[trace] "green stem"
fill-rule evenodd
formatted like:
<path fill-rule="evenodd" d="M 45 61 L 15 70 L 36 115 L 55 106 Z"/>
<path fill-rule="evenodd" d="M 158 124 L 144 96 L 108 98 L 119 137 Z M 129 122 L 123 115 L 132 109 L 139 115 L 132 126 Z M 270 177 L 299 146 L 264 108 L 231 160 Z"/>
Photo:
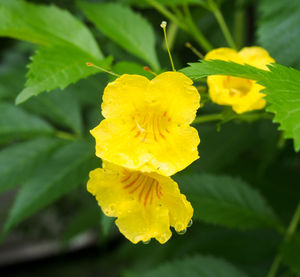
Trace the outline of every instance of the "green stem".
<path fill-rule="evenodd" d="M 300 220 L 300 200 L 291 220 L 287 230 L 284 237 L 283 242 L 288 242 L 296 231 Z M 275 277 L 280 265 L 281 261 L 282 258 L 280 254 L 278 253 L 275 258 L 272 264 L 268 273 L 267 277 Z"/>
<path fill-rule="evenodd" d="M 204 115 L 196 117 L 194 121 L 193 120 L 193 124 L 196 124 L 209 122 L 214 121 L 218 121 L 223 119 L 223 115 L 220 113 L 216 114 L 214 114 Z"/>
<path fill-rule="evenodd" d="M 222 14 L 219 9 L 219 7 L 215 4 L 214 0 L 210 0 L 210 6 L 213 13 L 216 18 L 219 25 L 228 44 L 231 48 L 237 49 L 234 41 L 226 23 Z"/>
<path fill-rule="evenodd" d="M 244 42 L 244 35 L 245 17 L 245 12 L 243 7 L 244 1 L 245 0 L 237 0 L 236 5 L 235 13 L 234 18 L 234 37 L 236 44 L 237 49 L 240 49 L 242 46 Z"/>
<path fill-rule="evenodd" d="M 155 0 L 145 0 L 151 5 L 158 11 L 172 21 L 176 24 L 181 28 L 185 30 L 187 30 L 187 27 L 172 13 L 157 1 Z"/>
<path fill-rule="evenodd" d="M 271 114 L 267 113 L 246 113 L 244 114 L 233 114 L 230 119 L 239 119 L 244 121 L 251 122 L 261 119 L 272 119 L 273 117 Z M 195 124 L 204 123 L 214 121 L 221 121 L 225 119 L 225 115 L 221 113 L 216 113 L 218 114 L 214 114 L 204 115 L 196 117 L 192 124 Z"/>
<path fill-rule="evenodd" d="M 175 15 L 167 9 L 156 0 L 146 0 L 146 1 L 167 18 L 173 22 L 180 28 L 192 35 L 202 48 L 206 51 L 210 51 L 213 47 L 200 31 L 199 31 L 197 27 L 191 19 L 187 19 L 183 22 Z"/>
<path fill-rule="evenodd" d="M 207 52 L 213 49 L 213 47 L 203 34 L 199 29 L 195 23 L 191 15 L 189 8 L 187 4 L 185 4 L 183 5 L 185 16 L 186 14 L 186 21 L 185 19 L 186 24 L 188 27 L 188 32 L 192 35 L 193 35 L 195 39 L 203 49 Z"/>

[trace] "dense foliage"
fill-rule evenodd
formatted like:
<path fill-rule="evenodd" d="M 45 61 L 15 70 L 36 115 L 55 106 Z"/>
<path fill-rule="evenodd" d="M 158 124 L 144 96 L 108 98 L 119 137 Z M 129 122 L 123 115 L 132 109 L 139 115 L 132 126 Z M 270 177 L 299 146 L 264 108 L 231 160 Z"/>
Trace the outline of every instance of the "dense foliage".
<path fill-rule="evenodd" d="M 300 276 L 300 233 L 298 225 L 300 218 L 300 140 L 300 38 L 299 33 L 300 1 L 264 0 L 259 1 L 243 0 L 228 1 L 196 0 L 44 1 L 0 0 L 0 33 L 1 39 L 0 92 L 0 224 L 3 250 L 15 238 L 17 242 L 51 240 L 58 241 L 66 250 L 66 255 L 75 241 L 87 234 L 92 237 L 92 245 L 97 246 L 97 252 L 91 252 L 88 262 L 83 256 L 79 262 L 71 261 L 72 276 L 91 276 L 95 272 L 111 276 L 188 276 L 219 277 L 269 276 Z M 95 156 L 95 143 L 89 132 L 103 119 L 100 109 L 104 87 L 115 78 L 96 68 L 85 66 L 88 61 L 118 74 L 137 74 L 153 78 L 146 66 L 158 74 L 171 69 L 160 26 L 162 20 L 168 20 L 167 34 L 176 69 L 193 79 L 201 97 L 201 107 L 193 124 L 201 139 L 199 150 L 200 158 L 186 169 L 174 176 L 181 190 L 193 205 L 194 210 L 193 225 L 184 236 L 175 235 L 164 246 L 152 241 L 148 244 L 134 245 L 119 235 L 111 219 L 104 216 L 94 200 L 85 190 L 89 171 L 101 166 L 101 160 Z M 266 109 L 237 114 L 229 106 L 218 106 L 210 101 L 205 77 L 213 75 L 232 76 L 254 80 L 265 88 Z M 199 60 L 198 55 L 219 47 L 240 48 L 252 45 L 259 45 L 265 48 L 278 63 L 268 65 L 268 71 L 251 66 L 217 60 L 213 61 Z M 49 271 L 50 277 L 55 274 L 67 276 L 69 271 L 63 265 Z M 37 276 L 46 270 L 35 264 Z"/>

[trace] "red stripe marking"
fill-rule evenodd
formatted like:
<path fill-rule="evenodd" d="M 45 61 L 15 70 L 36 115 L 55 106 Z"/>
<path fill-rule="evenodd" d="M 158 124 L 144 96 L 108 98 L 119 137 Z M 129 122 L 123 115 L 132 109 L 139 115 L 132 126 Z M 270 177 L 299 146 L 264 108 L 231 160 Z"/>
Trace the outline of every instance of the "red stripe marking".
<path fill-rule="evenodd" d="M 153 184 L 155 180 L 153 179 L 150 185 L 149 184 L 149 188 L 147 192 L 146 193 L 144 201 L 144 206 L 146 206 L 150 191 L 151 191 L 152 187 Z"/>
<path fill-rule="evenodd" d="M 148 183 L 148 177 L 147 180 L 143 185 L 143 187 L 139 194 L 138 202 L 139 201 L 140 203 L 141 199 L 141 198 L 143 194 L 143 192 L 145 188 L 147 181 Z"/>
<path fill-rule="evenodd" d="M 133 193 L 139 188 L 144 181 L 145 180 L 145 176 L 143 176 L 143 178 L 139 184 L 132 190 L 128 193 L 132 193 L 131 194 Z"/>
<path fill-rule="evenodd" d="M 125 188 L 123 189 L 126 189 L 130 187 L 139 179 L 141 175 L 138 175 L 137 178 L 136 178 L 131 182 L 127 185 L 123 187 Z"/>
<path fill-rule="evenodd" d="M 120 181 L 123 183 L 130 179 L 131 175 L 130 174 L 126 177 L 124 177 L 126 178 Z"/>
<path fill-rule="evenodd" d="M 155 129 L 155 117 L 153 116 L 152 122 L 152 126 L 154 139 L 157 143 L 157 138 L 155 132 L 156 134 Z"/>

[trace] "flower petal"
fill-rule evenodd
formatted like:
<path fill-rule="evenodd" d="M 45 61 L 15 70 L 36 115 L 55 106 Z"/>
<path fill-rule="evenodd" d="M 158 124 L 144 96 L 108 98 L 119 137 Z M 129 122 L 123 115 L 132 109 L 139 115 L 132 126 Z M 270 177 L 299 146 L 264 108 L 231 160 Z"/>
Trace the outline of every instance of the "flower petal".
<path fill-rule="evenodd" d="M 129 168 L 147 172 L 156 171 L 164 175 L 169 176 L 186 167 L 192 162 L 198 158 L 197 147 L 200 141 L 197 132 L 189 127 L 189 123 L 193 121 L 200 103 L 200 96 L 196 88 L 192 85 L 192 81 L 182 73 L 174 72 L 165 72 L 154 78 L 151 82 L 144 77 L 137 79 L 137 84 L 133 84 L 137 75 L 127 75 L 119 78 L 105 89 L 103 107 L 103 113 L 107 118 L 91 131 L 96 140 L 96 155 L 105 160 Z"/>
<path fill-rule="evenodd" d="M 156 206 L 153 208 L 140 209 L 140 208 L 137 204 L 131 211 L 116 220 L 116 224 L 123 235 L 132 242 L 136 244 L 140 241 L 147 242 L 152 238 L 156 238 L 162 244 L 166 242 L 172 235 L 170 228 L 168 210 L 164 207 Z"/>
<path fill-rule="evenodd" d="M 209 88 L 209 93 L 212 100 L 214 102 L 221 105 L 227 105 L 232 106 L 232 109 L 237 113 L 241 113 L 253 110 L 265 108 L 266 102 L 263 98 L 265 94 L 259 92 L 264 88 L 252 80 L 250 80 L 227 76 L 212 75 L 214 76 L 208 76 L 207 81 Z M 274 61 L 274 59 L 270 57 L 267 51 L 260 47 L 245 47 L 240 52 L 227 48 L 221 48 L 212 50 L 206 55 L 205 59 L 218 59 L 236 62 L 238 63 L 247 64 L 263 69 L 267 69 L 266 65 Z"/>
<path fill-rule="evenodd" d="M 184 195 L 180 194 L 177 183 L 170 178 L 154 173 L 144 173 L 137 171 L 132 171 L 122 167 L 103 161 L 103 169 L 97 169 L 90 172 L 90 178 L 87 185 L 88 191 L 95 196 L 104 213 L 109 216 L 117 217 L 116 223 L 120 230 L 128 239 L 134 243 L 141 241 L 147 241 L 152 238 L 156 238 L 161 243 L 165 243 L 171 236 L 170 226 L 175 227 L 176 231 L 181 231 L 187 228 L 189 222 L 193 214 L 193 210 L 190 203 L 186 199 Z"/>
<path fill-rule="evenodd" d="M 135 137 L 135 133 L 129 130 L 130 126 L 125 122 L 121 119 L 116 118 L 112 119 L 104 119 L 98 126 L 91 130 L 91 134 L 95 137 L 96 141 L 96 155 L 99 157 L 108 161 L 128 168 L 135 169 L 142 167 L 142 165 L 148 162 L 152 157 L 147 151 L 146 145 L 141 141 L 139 137 Z"/>
<path fill-rule="evenodd" d="M 136 108 L 138 106 L 144 105 L 145 100 L 148 86 L 150 82 L 146 77 L 139 75 L 133 75 L 125 74 L 122 75 L 114 81 L 109 83 L 106 87 L 103 94 L 102 113 L 105 118 L 119 117 L 123 117 L 132 113 Z"/>
<path fill-rule="evenodd" d="M 170 176 L 184 169 L 194 161 L 199 158 L 197 146 L 199 145 L 200 141 L 197 130 L 194 128 L 189 126 L 183 127 L 179 127 L 175 126 L 169 130 L 169 133 L 165 135 L 165 138 L 158 144 L 149 145 L 149 151 L 152 155 L 152 159 L 140 169 L 146 171 L 156 171 L 160 174 Z"/>
<path fill-rule="evenodd" d="M 242 63 L 242 61 L 238 54 L 239 53 L 235 50 L 230 48 L 227 48 L 223 47 L 225 48 L 220 48 L 214 49 L 209 52 L 206 54 L 204 59 L 207 60 L 218 60 L 231 61 L 239 63 Z"/>
<path fill-rule="evenodd" d="M 156 103 L 160 106 L 162 110 L 166 112 L 173 122 L 177 124 L 190 124 L 195 118 L 197 109 L 200 107 L 200 95 L 196 88 L 191 84 L 193 84 L 192 80 L 182 73 L 178 72 L 165 72 L 161 74 L 152 79 L 150 85 L 148 89 L 148 97 L 150 98 L 150 102 L 154 104 Z"/>
<path fill-rule="evenodd" d="M 255 46 L 251 46 L 253 47 L 246 47 L 242 48 L 238 54 L 243 60 L 244 62 L 255 67 L 263 69 L 268 69 L 266 65 L 271 63 L 275 61 L 264 48 Z"/>

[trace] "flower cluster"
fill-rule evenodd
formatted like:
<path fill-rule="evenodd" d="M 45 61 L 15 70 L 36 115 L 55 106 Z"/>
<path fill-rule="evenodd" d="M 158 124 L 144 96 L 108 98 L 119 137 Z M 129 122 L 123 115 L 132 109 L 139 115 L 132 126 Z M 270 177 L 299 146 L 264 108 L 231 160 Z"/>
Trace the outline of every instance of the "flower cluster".
<path fill-rule="evenodd" d="M 242 113 L 253 110 L 265 108 L 266 102 L 263 98 L 266 95 L 260 92 L 264 87 L 258 84 L 254 81 L 230 76 L 222 76 L 216 75 L 207 77 L 207 81 L 209 88 L 209 92 L 211 100 L 216 103 L 222 105 L 230 105 L 236 113 Z M 235 50 L 228 48 L 220 48 L 210 51 L 205 57 L 206 60 L 215 60 L 215 59 L 235 62 L 242 64 L 247 64 L 262 69 L 268 70 L 266 65 L 275 61 L 264 48 L 253 46 L 255 47 L 245 47 L 238 52 Z"/>
<path fill-rule="evenodd" d="M 141 241 L 145 242 L 152 238 L 156 238 L 161 243 L 165 243 L 171 236 L 170 225 L 178 232 L 184 231 L 189 225 L 193 214 L 193 208 L 184 195 L 180 193 L 177 183 L 169 177 L 186 167 L 199 157 L 197 147 L 200 141 L 197 131 L 190 126 L 200 105 L 200 95 L 190 79 L 180 72 L 165 72 L 150 80 L 142 76 L 125 74 L 108 84 L 104 91 L 102 107 L 102 113 L 105 119 L 95 128 L 91 132 L 96 140 L 96 155 L 103 160 L 103 168 L 96 169 L 91 172 L 87 187 L 89 192 L 95 196 L 104 213 L 108 216 L 117 217 L 116 224 L 125 237 L 134 243 Z"/>

